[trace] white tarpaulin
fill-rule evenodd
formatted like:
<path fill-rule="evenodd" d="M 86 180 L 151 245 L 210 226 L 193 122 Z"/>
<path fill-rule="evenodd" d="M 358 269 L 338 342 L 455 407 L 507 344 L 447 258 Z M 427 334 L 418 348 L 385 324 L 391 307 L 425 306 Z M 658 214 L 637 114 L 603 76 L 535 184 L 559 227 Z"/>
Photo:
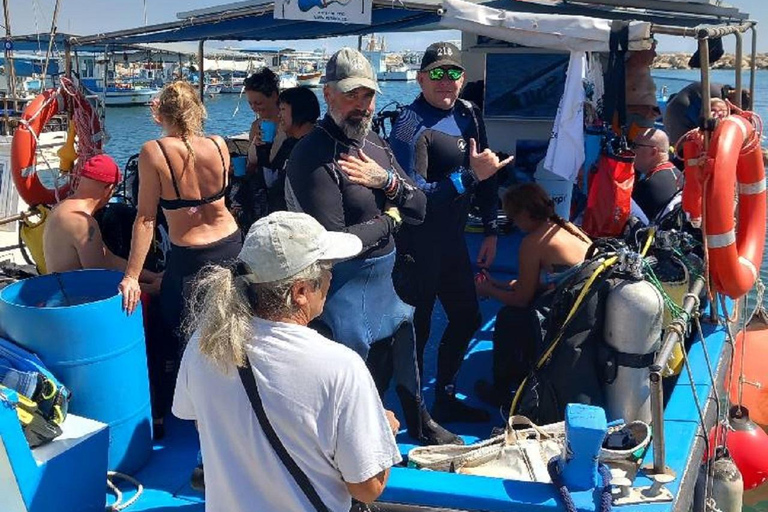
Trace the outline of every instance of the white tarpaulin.
<path fill-rule="evenodd" d="M 218 59 L 214 59 L 204 58 L 204 69 L 207 71 L 229 71 L 250 72 L 255 71 L 265 66 L 264 60 L 240 60 Z"/>
<path fill-rule="evenodd" d="M 534 48 L 569 51 L 608 52 L 611 21 L 583 16 L 520 13 L 487 7 L 462 0 L 444 0 L 440 25 L 445 28 L 457 29 Z M 629 50 L 642 50 L 651 48 L 651 22 L 631 22 L 629 28 Z"/>

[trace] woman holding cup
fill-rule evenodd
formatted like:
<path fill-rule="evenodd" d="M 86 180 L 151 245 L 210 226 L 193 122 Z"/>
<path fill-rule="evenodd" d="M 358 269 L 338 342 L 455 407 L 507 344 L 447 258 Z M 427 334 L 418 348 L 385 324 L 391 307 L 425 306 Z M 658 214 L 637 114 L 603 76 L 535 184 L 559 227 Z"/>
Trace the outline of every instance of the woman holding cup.
<path fill-rule="evenodd" d="M 267 190 L 276 181 L 277 175 L 269 164 L 272 158 L 277 152 L 285 139 L 285 133 L 278 129 L 279 117 L 278 99 L 279 91 L 279 77 L 268 68 L 264 67 L 247 78 L 244 84 L 245 94 L 250 107 L 257 117 L 252 124 L 249 135 L 250 144 L 247 157 L 246 174 L 232 198 L 232 209 L 242 230 L 246 232 L 255 221 L 269 213 Z"/>

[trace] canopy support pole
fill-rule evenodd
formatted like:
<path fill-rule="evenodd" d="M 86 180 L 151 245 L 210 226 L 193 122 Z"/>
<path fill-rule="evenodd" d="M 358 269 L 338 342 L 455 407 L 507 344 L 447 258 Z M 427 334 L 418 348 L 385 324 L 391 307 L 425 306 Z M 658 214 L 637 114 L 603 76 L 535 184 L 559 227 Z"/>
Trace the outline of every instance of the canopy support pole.
<path fill-rule="evenodd" d="M 205 89 L 204 76 L 204 47 L 205 41 L 200 39 L 198 47 L 198 65 L 199 87 L 200 100 L 204 104 L 204 93 Z"/>
<path fill-rule="evenodd" d="M 750 79 L 750 83 L 749 88 L 750 92 L 750 96 L 752 103 L 752 108 L 754 108 L 755 96 L 756 63 L 757 49 L 757 40 L 756 25 L 752 25 L 750 29 L 752 34 L 751 45 Z"/>
<path fill-rule="evenodd" d="M 742 75 L 743 53 L 743 38 L 741 32 L 737 32 L 734 34 L 736 39 L 735 52 L 735 93 L 734 104 L 739 108 L 743 108 L 742 101 Z"/>

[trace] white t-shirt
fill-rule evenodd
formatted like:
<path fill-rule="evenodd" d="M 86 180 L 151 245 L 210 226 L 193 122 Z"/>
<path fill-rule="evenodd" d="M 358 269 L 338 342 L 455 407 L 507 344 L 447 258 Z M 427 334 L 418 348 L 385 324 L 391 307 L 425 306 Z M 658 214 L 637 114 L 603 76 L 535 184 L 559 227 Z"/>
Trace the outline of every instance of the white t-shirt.
<path fill-rule="evenodd" d="M 344 482 L 361 483 L 402 460 L 374 383 L 362 359 L 350 349 L 325 338 L 309 328 L 297 325 L 254 319 L 254 340 L 246 347 L 266 414 L 281 441 L 298 465 L 306 474 L 324 503 L 332 511 L 349 512 L 351 497 Z M 225 374 L 202 356 L 198 348 L 198 339 L 195 335 L 190 341 L 182 358 L 172 412 L 179 418 L 197 421 L 205 470 L 207 512 L 258 512 L 315 511 L 274 450 L 263 432 L 236 369 Z"/>

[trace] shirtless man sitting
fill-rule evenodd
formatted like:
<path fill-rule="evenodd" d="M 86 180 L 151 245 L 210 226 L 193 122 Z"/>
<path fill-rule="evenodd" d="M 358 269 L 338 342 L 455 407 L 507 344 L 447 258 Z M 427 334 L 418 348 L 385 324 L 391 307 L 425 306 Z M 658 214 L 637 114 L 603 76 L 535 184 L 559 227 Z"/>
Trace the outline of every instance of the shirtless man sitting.
<path fill-rule="evenodd" d="M 127 264 L 126 260 L 115 255 L 105 246 L 99 226 L 93 215 L 107 204 L 121 178 L 119 167 L 111 157 L 102 154 L 93 157 L 87 161 L 82 170 L 79 183 L 74 194 L 60 202 L 47 218 L 43 239 L 44 256 L 48 272 L 63 272 L 80 269 L 95 268 L 111 269 L 124 271 Z M 159 291 L 161 275 L 144 270 L 140 276 L 143 292 L 154 293 Z"/>

